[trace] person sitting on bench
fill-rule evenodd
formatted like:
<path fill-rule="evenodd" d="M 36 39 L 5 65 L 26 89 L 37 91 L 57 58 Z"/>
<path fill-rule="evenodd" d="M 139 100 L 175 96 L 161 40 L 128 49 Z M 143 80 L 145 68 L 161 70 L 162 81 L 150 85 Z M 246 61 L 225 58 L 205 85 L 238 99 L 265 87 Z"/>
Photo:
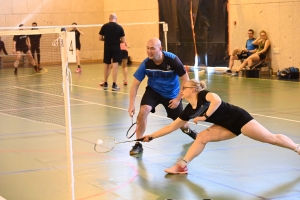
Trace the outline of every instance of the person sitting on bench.
<path fill-rule="evenodd" d="M 234 60 L 241 60 L 246 59 L 252 54 L 256 52 L 257 47 L 258 46 L 253 44 L 254 40 L 255 41 L 254 35 L 254 31 L 251 29 L 249 29 L 248 32 L 248 39 L 246 42 L 245 48 L 236 48 L 233 50 L 231 55 L 224 57 L 224 60 L 229 60 L 229 64 L 228 68 L 230 68 L 224 73 L 231 74 L 232 72 L 232 68 L 234 64 Z"/>
<path fill-rule="evenodd" d="M 231 77 L 232 76 L 238 76 L 239 71 L 243 69 L 244 67 L 248 66 L 252 66 L 254 61 L 264 60 L 266 57 L 267 52 L 271 44 L 270 40 L 267 39 L 267 34 L 263 29 L 260 33 L 260 38 L 256 39 L 253 43 L 254 45 L 258 45 L 258 47 L 257 51 L 250 56 L 240 65 L 235 73 L 232 73 Z"/>
<path fill-rule="evenodd" d="M 8 55 L 7 51 L 6 50 L 4 42 L 1 40 L 1 35 L 0 38 L 0 54 L 3 49 L 3 53 L 6 55 Z"/>

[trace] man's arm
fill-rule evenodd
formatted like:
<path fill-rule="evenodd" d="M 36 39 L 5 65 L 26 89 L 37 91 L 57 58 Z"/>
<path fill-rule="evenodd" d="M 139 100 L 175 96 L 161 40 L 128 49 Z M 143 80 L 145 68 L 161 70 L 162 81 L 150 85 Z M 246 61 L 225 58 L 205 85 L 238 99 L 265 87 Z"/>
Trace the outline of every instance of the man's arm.
<path fill-rule="evenodd" d="M 137 93 L 137 91 L 140 85 L 141 81 L 140 81 L 135 78 L 134 79 L 134 80 L 131 87 L 130 92 L 130 101 L 128 111 L 129 115 L 131 116 L 135 114 L 135 100 Z"/>
<path fill-rule="evenodd" d="M 121 37 L 120 40 L 121 43 L 125 43 L 126 41 L 125 40 L 125 36 L 123 37 Z"/>
<path fill-rule="evenodd" d="M 100 41 L 104 41 L 104 36 L 103 35 L 99 35 L 99 39 Z"/>
<path fill-rule="evenodd" d="M 26 43 L 29 49 L 31 48 L 31 45 L 29 37 L 26 38 Z"/>
<path fill-rule="evenodd" d="M 181 81 L 180 91 L 182 91 L 182 88 L 184 84 L 188 81 L 189 81 L 189 77 L 187 72 L 182 76 L 180 77 Z M 176 98 L 180 100 L 181 98 L 181 92 L 179 92 L 178 96 Z"/>

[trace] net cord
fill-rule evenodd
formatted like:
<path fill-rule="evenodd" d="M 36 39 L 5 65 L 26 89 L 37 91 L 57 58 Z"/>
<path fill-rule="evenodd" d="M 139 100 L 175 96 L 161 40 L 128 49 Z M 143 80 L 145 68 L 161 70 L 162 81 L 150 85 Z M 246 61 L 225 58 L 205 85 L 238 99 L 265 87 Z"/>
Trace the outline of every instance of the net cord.
<path fill-rule="evenodd" d="M 74 177 L 73 157 L 72 142 L 72 131 L 71 122 L 70 105 L 70 101 L 69 80 L 68 66 L 67 55 L 67 48 L 66 41 L 67 35 L 65 31 L 64 31 L 60 33 L 60 42 L 61 54 L 62 66 L 63 86 L 64 96 L 65 112 L 66 134 L 67 151 L 68 163 L 68 172 L 69 194 L 69 199 L 71 200 L 75 200 Z"/>

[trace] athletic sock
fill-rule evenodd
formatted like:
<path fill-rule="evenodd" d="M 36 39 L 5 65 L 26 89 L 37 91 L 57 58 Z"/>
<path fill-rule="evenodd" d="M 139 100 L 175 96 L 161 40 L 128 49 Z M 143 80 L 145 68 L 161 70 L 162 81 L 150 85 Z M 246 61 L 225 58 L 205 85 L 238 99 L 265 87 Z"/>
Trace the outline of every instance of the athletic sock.
<path fill-rule="evenodd" d="M 179 163 L 179 165 L 183 168 L 185 168 L 187 166 L 188 162 L 186 160 L 182 159 Z"/>

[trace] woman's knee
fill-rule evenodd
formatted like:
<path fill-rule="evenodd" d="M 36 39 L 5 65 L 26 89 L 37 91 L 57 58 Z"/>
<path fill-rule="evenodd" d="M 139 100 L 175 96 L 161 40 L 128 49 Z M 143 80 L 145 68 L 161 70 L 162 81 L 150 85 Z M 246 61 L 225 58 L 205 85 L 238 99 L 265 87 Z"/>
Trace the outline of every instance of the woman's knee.
<path fill-rule="evenodd" d="M 207 143 L 212 141 L 211 137 L 210 136 L 209 132 L 206 128 L 206 130 L 200 132 L 197 136 L 195 141 L 197 142 L 201 142 L 203 144 L 207 144 Z"/>

